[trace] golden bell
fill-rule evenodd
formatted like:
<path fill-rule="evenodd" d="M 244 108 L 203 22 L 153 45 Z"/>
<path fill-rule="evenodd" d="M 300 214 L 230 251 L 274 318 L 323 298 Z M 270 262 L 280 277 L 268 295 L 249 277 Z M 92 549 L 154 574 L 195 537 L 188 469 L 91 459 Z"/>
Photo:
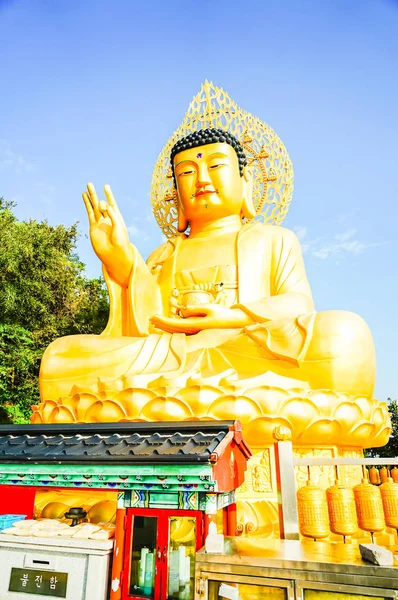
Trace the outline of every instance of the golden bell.
<path fill-rule="evenodd" d="M 386 482 L 381 485 L 380 488 L 385 520 L 387 526 L 392 528 L 398 530 L 398 484 L 393 482 L 392 478 L 390 476 Z"/>
<path fill-rule="evenodd" d="M 373 466 L 369 471 L 369 479 L 371 483 L 371 484 L 376 485 L 380 484 L 380 477 L 379 472 L 377 468 Z"/>
<path fill-rule="evenodd" d="M 398 483 L 398 469 L 395 465 L 394 467 L 391 471 L 391 476 L 393 480 L 394 483 Z"/>
<path fill-rule="evenodd" d="M 315 539 L 319 539 L 327 537 L 330 532 L 329 526 L 328 511 L 325 492 L 316 486 L 309 480 L 306 485 L 297 491 L 298 516 L 300 533 L 304 536 Z"/>
<path fill-rule="evenodd" d="M 374 485 L 370 484 L 366 478 L 362 478 L 362 483 L 357 485 L 353 488 L 359 529 L 370 532 L 375 532 L 383 530 L 385 526 L 383 508 L 381 497 L 380 489 Z"/>
<path fill-rule="evenodd" d="M 380 470 L 379 474 L 380 474 L 381 483 L 383 484 L 386 483 L 389 477 L 387 468 L 384 465 Z"/>
<path fill-rule="evenodd" d="M 358 529 L 355 501 L 353 490 L 341 484 L 337 478 L 335 484 L 326 490 L 327 503 L 329 516 L 330 529 L 333 533 L 345 536 L 353 535 Z"/>

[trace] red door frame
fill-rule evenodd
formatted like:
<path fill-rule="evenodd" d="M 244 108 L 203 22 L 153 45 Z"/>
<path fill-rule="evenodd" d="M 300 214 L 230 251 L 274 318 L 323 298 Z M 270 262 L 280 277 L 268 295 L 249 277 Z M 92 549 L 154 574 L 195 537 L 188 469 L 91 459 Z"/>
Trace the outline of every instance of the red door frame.
<path fill-rule="evenodd" d="M 196 552 L 203 546 L 203 512 L 195 510 L 163 509 L 137 508 L 126 508 L 126 529 L 123 564 L 123 574 L 121 596 L 121 600 L 141 600 L 146 597 L 140 596 L 129 595 L 132 540 L 134 516 L 146 516 L 158 519 L 157 524 L 155 571 L 155 579 L 153 600 L 166 600 L 167 596 L 168 550 L 169 546 L 169 532 L 168 521 L 169 517 L 178 516 L 196 518 Z"/>
<path fill-rule="evenodd" d="M 157 510 L 145 509 L 126 509 L 125 526 L 126 531 L 125 538 L 122 587 L 122 600 L 130 600 L 141 599 L 142 596 L 129 595 L 130 583 L 130 575 L 132 540 L 134 516 L 145 516 L 155 518 L 157 518 L 157 530 L 155 552 L 156 550 L 155 566 L 154 598 L 159 598 L 161 579 L 159 569 L 161 566 L 161 561 L 159 555 L 159 551 L 161 544 L 161 525 L 159 521 L 159 515 Z"/>

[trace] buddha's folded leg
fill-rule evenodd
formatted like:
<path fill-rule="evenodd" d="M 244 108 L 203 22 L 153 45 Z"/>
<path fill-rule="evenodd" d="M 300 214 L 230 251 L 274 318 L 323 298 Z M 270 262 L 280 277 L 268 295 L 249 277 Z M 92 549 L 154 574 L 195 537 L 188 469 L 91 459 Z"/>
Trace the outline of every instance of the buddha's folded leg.
<path fill-rule="evenodd" d="M 236 370 L 241 378 L 259 377 L 260 373 L 270 371 L 284 377 L 307 382 L 312 389 L 325 389 L 357 395 L 372 396 L 375 380 L 375 354 L 373 340 L 369 329 L 364 320 L 356 314 L 344 311 L 326 311 L 315 314 L 311 330 L 304 344 L 304 352 L 300 352 L 300 359 L 294 362 L 292 349 L 300 349 L 300 327 L 294 328 L 294 320 L 284 320 L 284 334 L 276 341 L 270 339 L 270 331 L 275 335 L 276 322 L 262 323 L 248 333 L 240 332 L 223 343 L 218 349 Z M 284 358 L 280 352 L 284 346 L 290 353 Z M 280 355 L 275 355 L 275 346 Z"/>
<path fill-rule="evenodd" d="M 72 387 L 77 386 L 88 391 L 95 389 L 99 381 L 106 382 L 114 382 L 115 389 L 123 389 L 125 380 L 138 375 L 156 376 L 160 373 L 177 373 L 183 367 L 185 360 L 185 336 L 181 334 L 174 335 L 166 334 L 153 334 L 144 338 L 85 335 L 68 336 L 55 340 L 47 349 L 42 360 L 40 374 L 40 393 L 42 399 L 54 399 L 70 394 Z"/>
<path fill-rule="evenodd" d="M 358 395 L 372 396 L 374 390 L 376 370 L 376 362 L 374 345 L 371 333 L 366 323 L 359 315 L 346 311 L 336 311 L 317 312 L 311 340 L 301 367 L 304 376 L 313 389 L 322 388 Z"/>

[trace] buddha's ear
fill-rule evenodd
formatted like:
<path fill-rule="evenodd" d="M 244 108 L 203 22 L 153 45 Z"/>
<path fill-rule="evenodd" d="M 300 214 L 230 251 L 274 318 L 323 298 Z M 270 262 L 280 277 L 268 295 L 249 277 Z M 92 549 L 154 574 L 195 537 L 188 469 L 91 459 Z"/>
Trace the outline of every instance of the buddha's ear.
<path fill-rule="evenodd" d="M 254 206 L 252 198 L 253 188 L 253 178 L 252 171 L 249 167 L 245 166 L 243 169 L 243 195 L 242 216 L 248 219 L 252 219 L 256 216 L 256 212 Z"/>
<path fill-rule="evenodd" d="M 178 224 L 177 226 L 178 232 L 183 233 L 185 232 L 188 226 L 188 222 L 185 218 L 181 209 L 181 206 L 178 194 L 178 192 L 176 192 L 177 203 L 178 219 Z"/>

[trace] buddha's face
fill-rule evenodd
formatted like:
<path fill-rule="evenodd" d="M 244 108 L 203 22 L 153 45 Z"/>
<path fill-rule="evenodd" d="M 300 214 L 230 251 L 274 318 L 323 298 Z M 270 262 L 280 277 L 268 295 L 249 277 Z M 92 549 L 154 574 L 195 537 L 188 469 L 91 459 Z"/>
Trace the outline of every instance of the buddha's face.
<path fill-rule="evenodd" d="M 238 159 L 235 151 L 229 144 L 219 142 L 185 150 L 177 154 L 174 158 L 174 168 L 177 185 L 177 190 L 179 202 L 179 208 L 182 212 L 185 220 L 191 223 L 197 221 L 211 221 L 235 214 L 241 215 L 244 199 L 245 178 L 240 175 Z"/>

